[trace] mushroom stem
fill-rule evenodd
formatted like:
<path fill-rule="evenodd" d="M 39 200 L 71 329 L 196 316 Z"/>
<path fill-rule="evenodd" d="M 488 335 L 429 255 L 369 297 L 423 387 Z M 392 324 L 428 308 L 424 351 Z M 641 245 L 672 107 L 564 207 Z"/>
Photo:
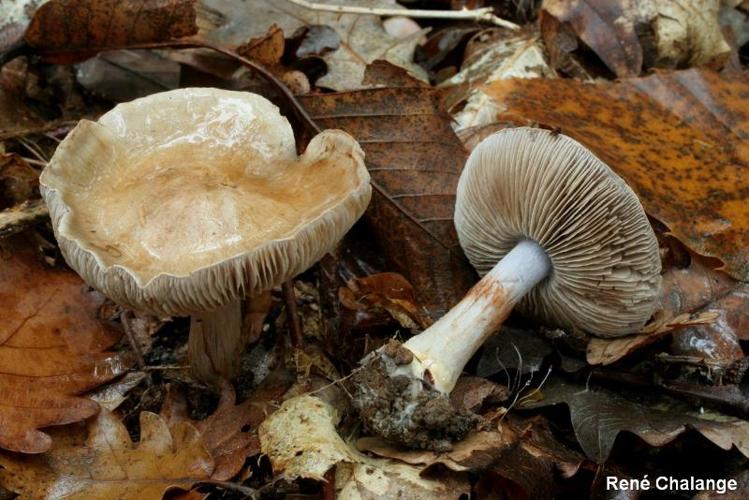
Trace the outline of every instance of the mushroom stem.
<path fill-rule="evenodd" d="M 241 300 L 228 303 L 217 309 L 193 315 L 191 319 L 190 330 L 188 342 L 188 356 L 193 375 L 199 380 L 214 384 L 218 383 L 222 379 L 230 379 L 238 372 L 240 355 L 246 345 L 242 335 L 242 325 Z"/>
<path fill-rule="evenodd" d="M 416 377 L 432 382 L 435 388 L 444 393 L 451 393 L 465 365 L 489 336 L 499 328 L 519 300 L 537 284 L 550 274 L 551 262 L 541 246 L 530 240 L 522 240 L 481 279 L 458 304 L 430 327 L 404 344 L 414 355 L 414 360 L 400 369 L 409 371 Z"/>

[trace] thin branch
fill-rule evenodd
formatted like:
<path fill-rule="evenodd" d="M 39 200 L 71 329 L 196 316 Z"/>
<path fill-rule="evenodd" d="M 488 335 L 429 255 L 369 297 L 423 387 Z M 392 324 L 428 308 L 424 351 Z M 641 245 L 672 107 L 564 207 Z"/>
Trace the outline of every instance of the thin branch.
<path fill-rule="evenodd" d="M 300 350 L 303 349 L 304 342 L 302 329 L 296 302 L 296 295 L 294 290 L 293 279 L 285 281 L 282 285 L 282 294 L 286 310 L 287 322 L 290 334 L 291 343 L 294 349 Z"/>
<path fill-rule="evenodd" d="M 377 8 L 354 6 L 322 4 L 305 0 L 286 0 L 291 3 L 310 10 L 330 12 L 342 14 L 353 14 L 387 16 L 402 16 L 410 18 L 429 18 L 469 20 L 489 22 L 515 31 L 520 30 L 520 26 L 511 22 L 495 16 L 491 7 L 487 7 L 470 10 L 466 9 L 454 11 L 450 10 L 427 10 L 411 9 Z"/>
<path fill-rule="evenodd" d="M 47 218 L 49 214 L 48 210 L 44 202 L 39 198 L 34 200 L 29 200 L 0 212 L 0 239 L 5 237 L 22 231 L 29 227 L 38 223 Z"/>
<path fill-rule="evenodd" d="M 236 483 L 225 481 L 207 479 L 205 480 L 198 481 L 198 484 L 202 484 L 214 486 L 227 490 L 233 491 L 239 493 L 248 497 L 254 497 L 257 492 L 255 489 Z"/>

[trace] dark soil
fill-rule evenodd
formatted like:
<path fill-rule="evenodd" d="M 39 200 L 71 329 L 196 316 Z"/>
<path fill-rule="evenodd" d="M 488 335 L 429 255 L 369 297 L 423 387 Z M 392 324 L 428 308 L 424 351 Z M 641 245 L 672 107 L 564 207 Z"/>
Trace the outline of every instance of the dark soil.
<path fill-rule="evenodd" d="M 386 439 L 414 448 L 441 451 L 450 450 L 452 442 L 462 439 L 480 421 L 480 417 L 464 409 L 455 408 L 448 396 L 433 388 L 428 382 L 411 376 L 395 373 L 398 366 L 410 364 L 413 354 L 394 339 L 387 344 L 364 359 L 363 365 L 352 377 L 353 402 L 367 430 Z"/>

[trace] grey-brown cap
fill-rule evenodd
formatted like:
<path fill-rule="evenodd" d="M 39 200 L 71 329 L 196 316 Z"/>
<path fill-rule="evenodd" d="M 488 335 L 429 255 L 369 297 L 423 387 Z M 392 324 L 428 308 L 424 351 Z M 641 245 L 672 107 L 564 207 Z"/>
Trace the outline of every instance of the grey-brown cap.
<path fill-rule="evenodd" d="M 571 138 L 542 129 L 528 128 L 514 128 L 503 130 L 485 139 L 472 152 L 459 182 L 455 215 L 455 223 L 461 245 L 472 264 L 483 276 L 522 239 L 534 240 L 546 251 L 553 268 L 550 275 L 526 295 L 517 306 L 521 311 L 548 324 L 578 329 L 603 337 L 613 337 L 635 332 L 650 318 L 657 304 L 661 267 L 657 241 L 643 208 L 629 186 L 590 151 Z"/>
<path fill-rule="evenodd" d="M 372 194 L 361 148 L 351 136 L 339 130 L 326 130 L 311 140 L 303 156 L 297 157 L 293 132 L 288 122 L 268 100 L 252 93 L 203 88 L 188 88 L 156 94 L 115 107 L 96 122 L 82 120 L 59 146 L 40 179 L 42 194 L 49 207 L 54 230 L 66 261 L 90 284 L 119 303 L 160 315 L 186 315 L 211 309 L 270 288 L 307 269 L 333 247 L 363 213 Z"/>

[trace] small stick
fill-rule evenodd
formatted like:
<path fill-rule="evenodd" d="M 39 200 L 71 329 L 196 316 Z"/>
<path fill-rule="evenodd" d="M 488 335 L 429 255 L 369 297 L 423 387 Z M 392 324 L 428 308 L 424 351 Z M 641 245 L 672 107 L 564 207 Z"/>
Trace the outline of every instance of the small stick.
<path fill-rule="evenodd" d="M 289 329 L 291 342 L 292 346 L 296 349 L 302 349 L 303 345 L 303 336 L 302 329 L 297 309 L 295 291 L 294 293 L 293 279 L 292 279 L 282 283 L 282 292 L 287 314 L 287 324 Z"/>
<path fill-rule="evenodd" d="M 253 497 L 256 495 L 257 491 L 252 488 L 236 483 L 225 481 L 207 479 L 205 480 L 198 481 L 198 484 L 202 484 L 215 486 L 227 490 L 234 491 L 238 493 L 242 494 L 248 497 Z"/>
<path fill-rule="evenodd" d="M 46 204 L 39 198 L 34 200 L 29 200 L 4 210 L 0 211 L 0 239 L 5 237 L 22 231 L 42 221 L 47 218 L 49 214 Z"/>
<path fill-rule="evenodd" d="M 129 320 L 129 316 L 133 314 L 130 310 L 126 310 L 121 313 L 120 318 L 124 331 L 134 353 L 139 370 L 144 371 L 146 367 L 143 355 L 130 327 Z"/>
<path fill-rule="evenodd" d="M 344 14 L 355 14 L 385 16 L 402 16 L 410 18 L 433 18 L 484 21 L 516 31 L 521 27 L 511 22 L 495 16 L 491 7 L 487 7 L 470 10 L 466 9 L 454 11 L 450 10 L 430 10 L 408 9 L 378 8 L 324 4 L 302 0 L 286 0 L 291 3 L 310 10 L 330 12 Z"/>

